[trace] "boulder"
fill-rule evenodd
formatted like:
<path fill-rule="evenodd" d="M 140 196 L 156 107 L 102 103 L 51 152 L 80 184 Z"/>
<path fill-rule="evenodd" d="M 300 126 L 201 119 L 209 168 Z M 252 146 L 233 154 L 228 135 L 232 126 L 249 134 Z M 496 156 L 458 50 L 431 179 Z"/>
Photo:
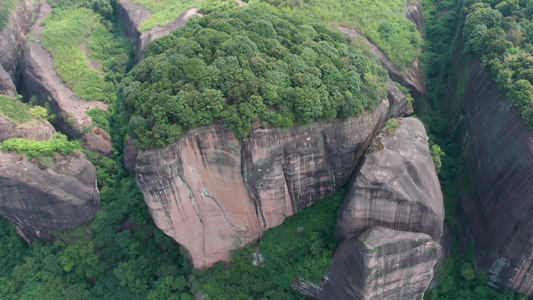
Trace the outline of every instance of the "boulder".
<path fill-rule="evenodd" d="M 216 125 L 193 130 L 177 142 L 164 149 L 157 150 L 139 151 L 135 158 L 135 147 L 126 147 L 125 160 L 130 167 L 135 160 L 136 180 L 157 226 L 187 249 L 195 267 L 199 268 L 212 265 L 216 261 L 229 259 L 229 251 L 259 238 L 265 230 L 282 223 L 284 219 L 330 194 L 348 181 L 367 147 L 384 122 L 388 111 L 388 101 L 383 101 L 374 112 L 366 112 L 359 116 L 342 121 L 338 120 L 330 124 L 314 123 L 304 127 L 257 129 L 246 139 L 236 140 L 233 133 Z"/>
<path fill-rule="evenodd" d="M 433 276 L 433 267 L 439 258 L 441 251 L 440 245 L 427 234 L 402 231 L 398 231 L 378 226 L 367 230 L 362 235 L 345 240 L 339 246 L 332 261 L 326 279 L 321 289 L 315 290 L 318 294 L 313 296 L 319 299 L 329 299 L 333 300 L 344 299 L 421 299 Z"/>
<path fill-rule="evenodd" d="M 46 121 L 36 119 L 32 119 L 24 123 L 19 125 L 15 125 L 10 122 L 5 118 L 0 115 L 0 142 L 4 141 L 11 138 L 24 138 L 38 140 L 46 140 L 50 139 L 55 132 L 56 132 L 52 125 Z"/>
<path fill-rule="evenodd" d="M 396 119 L 397 127 L 383 130 L 374 140 L 348 190 L 337 220 L 335 230 L 335 238 L 344 240 L 354 236 L 358 236 L 368 229 L 376 226 L 380 226 L 398 230 L 424 233 L 429 235 L 436 241 L 442 236 L 444 218 L 443 197 L 427 142 L 427 136 L 424 126 L 418 119 L 412 118 Z"/>
<path fill-rule="evenodd" d="M 99 194 L 96 183 L 96 172 L 94 167 L 83 154 L 66 156 L 57 154 L 52 158 L 28 161 L 25 156 L 20 154 L 0 152 L 0 215 L 16 225 L 21 235 L 28 241 L 39 239 L 46 241 L 54 240 L 55 236 L 51 231 L 56 231 L 73 228 L 90 223 L 93 219 L 100 205 Z"/>

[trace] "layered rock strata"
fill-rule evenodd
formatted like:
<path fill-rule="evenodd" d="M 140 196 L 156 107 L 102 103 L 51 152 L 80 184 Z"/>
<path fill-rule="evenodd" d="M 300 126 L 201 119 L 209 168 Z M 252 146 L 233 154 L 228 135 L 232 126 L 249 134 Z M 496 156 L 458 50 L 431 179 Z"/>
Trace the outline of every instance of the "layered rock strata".
<path fill-rule="evenodd" d="M 45 161 L 27 160 L 23 155 L 11 153 L 0 153 L 0 215 L 16 225 L 20 234 L 29 242 L 35 239 L 47 241 L 53 240 L 55 237 L 52 231 L 67 229 L 90 223 L 94 218 L 96 212 L 100 205 L 99 195 L 96 183 L 96 172 L 94 167 L 83 154 L 68 156 L 58 155 Z"/>
<path fill-rule="evenodd" d="M 251 241 L 258 239 L 265 230 L 282 223 L 284 219 L 330 194 L 348 181 L 374 135 L 379 131 L 388 113 L 388 102 L 384 101 L 374 112 L 366 112 L 359 116 L 328 124 L 315 123 L 305 127 L 295 127 L 287 130 L 279 129 L 256 129 L 247 139 L 235 140 L 233 133 L 218 126 L 195 129 L 177 142 L 162 150 L 139 151 L 136 158 L 135 170 L 137 182 L 157 226 L 187 249 L 195 267 L 209 266 L 219 260 L 229 259 L 229 251 Z M 135 155 L 128 151 L 125 156 L 130 166 Z M 135 147 L 125 147 L 131 151 Z"/>
<path fill-rule="evenodd" d="M 118 3 L 118 8 L 119 16 L 122 22 L 126 36 L 135 40 L 135 54 L 136 62 L 140 61 L 145 48 L 152 41 L 171 33 L 186 23 L 190 18 L 197 16 L 202 16 L 195 7 L 183 12 L 164 26 L 157 25 L 152 29 L 141 32 L 139 29 L 143 20 L 152 14 L 149 10 L 138 4 L 132 3 L 126 0 L 120 0 Z"/>
<path fill-rule="evenodd" d="M 30 29 L 33 22 L 33 15 L 39 6 L 33 1 L 22 1 L 16 4 L 5 27 L 0 32 L 0 94 L 11 96 L 16 96 L 17 92 L 16 87 L 19 83 L 21 74 L 21 70 L 19 65 L 21 60 L 23 50 L 24 38 Z"/>
<path fill-rule="evenodd" d="M 494 82 L 485 75 L 479 61 L 475 61 L 469 64 L 467 86 L 461 106 L 463 117 L 460 128 L 465 151 L 471 174 L 473 190 L 473 197 L 462 197 L 461 202 L 462 227 L 470 240 L 474 241 L 476 252 L 476 267 L 487 269 L 490 283 L 497 286 L 504 286 L 533 297 L 533 130 L 529 129 L 521 117 L 505 100 Z"/>
<path fill-rule="evenodd" d="M 433 267 L 439 258 L 441 251 L 441 246 L 428 235 L 421 233 L 398 231 L 381 227 L 372 227 L 356 238 L 351 238 L 345 241 L 339 246 L 331 263 L 328 279 L 317 298 L 322 299 L 421 299 L 433 276 Z"/>
<path fill-rule="evenodd" d="M 414 118 L 397 119 L 398 128 L 385 129 L 376 137 L 354 179 L 348 190 L 337 220 L 335 231 L 336 239 L 344 240 L 353 236 L 358 236 L 368 229 L 376 226 L 380 226 L 398 230 L 424 233 L 429 235 L 436 241 L 442 236 L 444 218 L 443 197 L 427 142 L 427 137 L 424 127 L 420 121 Z"/>
<path fill-rule="evenodd" d="M 107 105 L 101 102 L 86 102 L 76 97 L 70 89 L 63 85 L 61 80 L 53 68 L 53 60 L 49 53 L 40 45 L 39 40 L 41 32 L 46 28 L 38 24 L 51 12 L 51 8 L 45 0 L 40 0 L 40 10 L 36 21 L 29 34 L 33 38 L 26 41 L 26 50 L 23 55 L 22 64 L 23 73 L 22 76 L 22 86 L 21 91 L 24 96 L 29 98 L 35 95 L 42 104 L 48 103 L 51 109 L 57 114 L 57 121 L 54 122 L 54 126 L 59 130 L 72 138 L 81 138 L 86 148 L 108 155 L 111 151 L 111 144 L 109 135 L 103 130 L 91 124 L 92 119 L 86 113 L 89 109 L 96 108 L 107 110 Z"/>

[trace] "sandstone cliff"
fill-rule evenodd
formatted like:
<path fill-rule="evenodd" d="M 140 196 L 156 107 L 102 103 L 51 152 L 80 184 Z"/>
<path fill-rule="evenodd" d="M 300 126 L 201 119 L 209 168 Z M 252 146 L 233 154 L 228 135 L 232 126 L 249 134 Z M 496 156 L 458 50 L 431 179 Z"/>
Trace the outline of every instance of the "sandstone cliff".
<path fill-rule="evenodd" d="M 358 237 L 351 238 L 341 243 L 331 264 L 327 279 L 323 287 L 315 297 L 319 299 L 384 299 L 421 299 L 433 276 L 433 267 L 440 256 L 441 248 L 438 242 L 433 241 L 430 236 L 422 233 L 399 231 L 381 227 L 372 227 Z"/>
<path fill-rule="evenodd" d="M 463 117 L 461 124 L 461 134 L 471 174 L 473 189 L 473 197 L 464 197 L 461 202 L 462 226 L 468 234 L 468 238 L 474 241 L 476 252 L 476 267 L 487 268 L 490 283 L 497 286 L 505 286 L 533 297 L 533 213 L 533 130 L 528 129 L 521 117 L 505 100 L 494 82 L 485 76 L 479 62 L 475 61 L 469 65 L 467 87 L 461 106 Z"/>
<path fill-rule="evenodd" d="M 51 13 L 51 9 L 45 0 L 40 0 L 40 10 L 36 21 L 29 34 L 33 38 L 25 41 L 25 49 L 22 61 L 22 73 L 21 93 L 28 99 L 33 96 L 37 96 L 38 100 L 42 103 L 48 103 L 53 111 L 57 114 L 58 118 L 54 125 L 60 131 L 72 138 L 81 138 L 86 148 L 108 155 L 111 151 L 111 145 L 109 135 L 99 128 L 91 125 L 91 119 L 85 112 L 93 108 L 107 109 L 107 105 L 100 102 L 88 102 L 81 100 L 75 96 L 71 90 L 64 86 L 61 80 L 53 68 L 52 56 L 40 45 L 39 41 L 40 35 L 44 28 L 40 23 L 47 15 Z"/>
<path fill-rule="evenodd" d="M 53 240 L 55 237 L 51 231 L 67 229 L 90 223 L 100 205 L 99 195 L 96 183 L 96 174 L 94 166 L 82 154 L 70 156 L 57 155 L 49 160 L 49 166 L 45 168 L 42 164 L 28 161 L 23 155 L 11 153 L 0 153 L 0 215 L 16 225 L 20 234 L 29 242 L 35 239 L 47 241 Z"/>
<path fill-rule="evenodd" d="M 0 94 L 11 96 L 16 96 L 17 92 L 16 87 L 19 83 L 21 74 L 21 70 L 19 66 L 23 50 L 24 38 L 30 29 L 33 22 L 33 16 L 39 6 L 32 1 L 22 1 L 15 6 L 7 24 L 0 32 Z"/>
<path fill-rule="evenodd" d="M 421 232 L 429 235 L 436 241 L 442 236 L 444 218 L 443 197 L 427 142 L 427 137 L 424 127 L 420 121 L 414 118 L 406 118 L 397 120 L 399 124 L 397 128 L 384 129 L 374 141 L 361 166 L 355 176 L 354 182 L 350 185 L 337 220 L 335 234 L 337 239 L 344 240 L 352 236 L 358 236 L 367 229 L 377 226 L 381 226 L 403 231 Z"/>
<path fill-rule="evenodd" d="M 156 26 L 151 29 L 141 33 L 139 30 L 142 21 L 152 13 L 149 10 L 138 4 L 132 3 L 127 0 L 120 0 L 118 3 L 118 11 L 120 19 L 123 25 L 124 31 L 127 36 L 135 40 L 135 54 L 136 62 L 140 61 L 145 48 L 152 41 L 171 33 L 183 25 L 191 18 L 195 16 L 201 16 L 196 8 L 189 9 L 183 12 L 164 26 Z"/>
<path fill-rule="evenodd" d="M 219 260 L 229 259 L 229 251 L 246 243 L 258 239 L 266 229 L 281 224 L 285 218 L 316 202 L 347 182 L 372 138 L 382 126 L 388 113 L 388 102 L 384 101 L 375 112 L 365 112 L 362 116 L 327 124 L 316 124 L 288 129 L 260 129 L 253 131 L 249 138 L 241 140 L 235 139 L 233 133 L 218 126 L 195 129 L 179 141 L 162 150 L 139 151 L 136 159 L 135 170 L 137 182 L 157 226 L 187 249 L 195 267 L 209 266 Z M 136 148 L 127 146 L 128 166 L 136 155 L 129 152 Z"/>

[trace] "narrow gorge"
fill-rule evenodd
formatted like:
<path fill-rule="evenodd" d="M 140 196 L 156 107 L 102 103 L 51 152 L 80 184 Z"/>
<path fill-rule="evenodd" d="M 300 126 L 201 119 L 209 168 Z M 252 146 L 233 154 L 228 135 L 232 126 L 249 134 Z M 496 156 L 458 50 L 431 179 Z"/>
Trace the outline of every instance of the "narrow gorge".
<path fill-rule="evenodd" d="M 533 1 L 387 0 L 316 1 L 148 0 L 8 0 L 0 5 L 0 227 L 0 299 L 430 299 L 525 299 L 533 296 L 533 196 L 533 77 L 531 60 L 533 40 Z"/>

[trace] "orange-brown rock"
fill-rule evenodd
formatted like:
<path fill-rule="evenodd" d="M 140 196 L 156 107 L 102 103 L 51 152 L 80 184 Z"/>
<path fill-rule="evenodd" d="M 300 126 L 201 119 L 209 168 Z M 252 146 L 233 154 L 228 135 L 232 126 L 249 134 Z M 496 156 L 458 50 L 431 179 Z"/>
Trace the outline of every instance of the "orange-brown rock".
<path fill-rule="evenodd" d="M 265 230 L 282 223 L 284 219 L 328 195 L 347 182 L 372 138 L 382 126 L 388 113 L 388 102 L 384 101 L 374 112 L 365 112 L 360 116 L 328 124 L 314 123 L 307 126 L 288 129 L 256 129 L 247 139 L 235 140 L 233 133 L 218 126 L 212 126 L 191 131 L 184 138 L 164 149 L 158 150 L 140 151 L 136 157 L 135 172 L 138 185 L 143 193 L 150 212 L 157 226 L 186 248 L 196 268 L 211 266 L 216 261 L 229 259 L 229 251 L 259 238 Z M 134 155 L 126 153 L 130 166 Z"/>

